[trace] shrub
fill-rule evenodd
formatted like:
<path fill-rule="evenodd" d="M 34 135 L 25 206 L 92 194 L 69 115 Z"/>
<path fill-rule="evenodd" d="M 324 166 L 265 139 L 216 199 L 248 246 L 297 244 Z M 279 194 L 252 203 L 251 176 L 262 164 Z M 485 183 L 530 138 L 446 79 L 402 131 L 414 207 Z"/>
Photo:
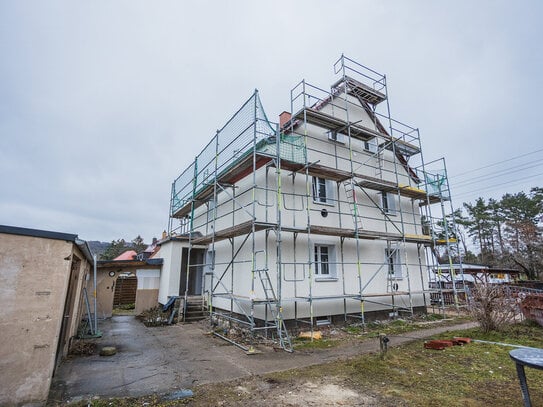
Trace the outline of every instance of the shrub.
<path fill-rule="evenodd" d="M 471 293 L 470 313 L 477 322 L 479 322 L 481 329 L 486 333 L 493 331 L 502 331 L 516 320 L 515 319 L 519 312 L 516 300 L 508 295 L 503 286 L 492 284 L 477 284 L 472 288 Z"/>

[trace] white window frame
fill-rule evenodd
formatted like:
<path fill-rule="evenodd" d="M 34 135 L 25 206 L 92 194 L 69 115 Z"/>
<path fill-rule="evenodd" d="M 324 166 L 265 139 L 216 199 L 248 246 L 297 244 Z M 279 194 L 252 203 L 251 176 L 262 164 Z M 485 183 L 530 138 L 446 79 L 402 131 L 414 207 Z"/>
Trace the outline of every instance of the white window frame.
<path fill-rule="evenodd" d="M 314 268 L 315 280 L 337 280 L 336 265 L 336 249 L 334 245 L 324 244 L 314 244 L 313 251 Z"/>
<path fill-rule="evenodd" d="M 216 252 L 210 249 L 205 252 L 205 260 L 204 273 L 209 273 L 213 272 L 215 259 Z"/>
<path fill-rule="evenodd" d="M 372 153 L 372 154 L 377 152 L 378 150 L 378 141 L 375 137 L 368 140 L 364 140 L 363 143 L 363 149 L 368 152 Z"/>
<path fill-rule="evenodd" d="M 313 203 L 332 206 L 336 205 L 335 204 L 335 195 L 334 193 L 335 189 L 335 185 L 334 181 L 320 177 L 312 177 L 312 181 Z M 322 185 L 324 185 L 324 190 L 321 189 Z"/>
<path fill-rule="evenodd" d="M 397 215 L 398 210 L 397 205 L 398 207 L 397 199 L 398 195 L 387 192 L 382 192 L 381 194 L 382 208 L 385 213 L 389 215 Z"/>
<path fill-rule="evenodd" d="M 392 246 L 389 248 L 385 248 L 385 259 L 387 266 L 388 274 L 388 278 L 398 280 L 403 279 L 403 265 L 401 259 L 401 249 L 398 247 Z"/>
<path fill-rule="evenodd" d="M 345 144 L 345 136 L 344 134 L 333 130 L 329 130 L 327 133 L 328 135 L 328 139 L 334 142 Z"/>

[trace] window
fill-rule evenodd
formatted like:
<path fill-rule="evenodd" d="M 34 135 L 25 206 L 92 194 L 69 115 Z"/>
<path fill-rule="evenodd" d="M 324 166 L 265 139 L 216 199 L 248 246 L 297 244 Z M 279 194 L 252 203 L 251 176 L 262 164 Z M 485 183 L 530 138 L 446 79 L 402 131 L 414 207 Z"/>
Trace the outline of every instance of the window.
<path fill-rule="evenodd" d="M 335 266 L 334 262 L 335 254 L 334 246 L 316 244 L 314 247 L 315 271 L 315 276 L 323 278 L 335 278 Z"/>
<path fill-rule="evenodd" d="M 215 264 L 215 251 L 211 250 L 206 251 L 205 266 L 205 273 L 208 274 L 212 274 Z"/>
<path fill-rule="evenodd" d="M 208 220 L 212 220 L 215 214 L 215 210 L 217 206 L 215 201 L 212 196 L 212 198 L 207 202 L 208 208 L 207 207 L 208 216 Z"/>
<path fill-rule="evenodd" d="M 334 182 L 331 180 L 327 180 L 323 178 L 317 177 L 313 177 L 312 181 L 313 191 L 313 201 L 317 203 L 332 205 L 334 205 Z"/>
<path fill-rule="evenodd" d="M 328 134 L 328 139 L 333 141 L 341 143 L 345 143 L 345 135 L 336 131 L 332 130 L 331 130 L 327 132 Z"/>
<path fill-rule="evenodd" d="M 377 138 L 373 138 L 368 140 L 363 141 L 363 146 L 364 150 L 365 150 L 372 153 L 376 153 L 378 150 L 378 143 Z"/>
<path fill-rule="evenodd" d="M 394 194 L 389 193 L 385 192 L 382 192 L 382 208 L 385 213 L 391 215 L 396 215 L 397 210 L 396 205 L 396 195 Z"/>
<path fill-rule="evenodd" d="M 398 279 L 402 278 L 402 269 L 400 249 L 396 247 L 397 248 L 385 248 L 385 255 L 388 266 L 388 274 L 389 278 L 393 278 Z"/>

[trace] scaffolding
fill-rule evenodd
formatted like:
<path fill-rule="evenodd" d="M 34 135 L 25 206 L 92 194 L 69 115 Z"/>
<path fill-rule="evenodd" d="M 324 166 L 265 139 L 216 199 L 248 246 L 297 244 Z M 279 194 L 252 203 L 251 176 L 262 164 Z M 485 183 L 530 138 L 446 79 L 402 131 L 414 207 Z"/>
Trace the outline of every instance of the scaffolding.
<path fill-rule="evenodd" d="M 439 257 L 446 257 L 453 273 L 453 258 L 459 255 L 451 202 L 444 159 L 424 163 L 418 130 L 392 119 L 389 108 L 386 77 L 342 55 L 333 66 L 337 81 L 326 91 L 303 80 L 291 90 L 291 114 L 284 123 L 276 124 L 267 119 L 257 90 L 213 138 L 193 162 L 172 184 L 169 233 L 188 235 L 189 251 L 204 247 L 208 250 L 203 262 L 187 266 L 187 288 L 190 273 L 203 269 L 204 281 L 201 292 L 212 320 L 218 318 L 247 326 L 252 333 L 272 334 L 283 349 L 292 350 L 285 319 L 308 325 L 311 330 L 339 315 L 345 320 L 354 317 L 365 325 L 367 313 L 374 311 L 386 312 L 392 317 L 405 313 L 412 315 L 415 309 L 429 306 L 430 293 L 436 293 L 443 299 L 444 287 L 429 288 L 429 282 L 436 280 L 435 265 Z M 458 291 L 464 287 L 454 284 L 454 307 L 459 308 Z M 444 310 L 445 300 L 438 304 Z"/>

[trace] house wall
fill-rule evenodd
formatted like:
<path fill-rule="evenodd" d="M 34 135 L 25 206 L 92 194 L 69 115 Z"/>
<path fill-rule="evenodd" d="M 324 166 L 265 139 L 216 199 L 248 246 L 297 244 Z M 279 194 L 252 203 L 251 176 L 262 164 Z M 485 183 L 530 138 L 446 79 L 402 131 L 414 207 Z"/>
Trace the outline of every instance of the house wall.
<path fill-rule="evenodd" d="M 163 265 L 160 277 L 158 300 L 159 304 L 166 304 L 170 296 L 178 296 L 179 294 L 181 267 L 182 261 L 186 261 L 186 259 L 182 259 L 182 249 L 188 247 L 188 241 L 168 240 L 161 243 L 160 250 L 157 256 L 155 256 L 163 259 Z"/>
<path fill-rule="evenodd" d="M 390 303 L 390 290 L 419 292 L 423 290 L 427 278 L 424 249 L 412 243 L 401 244 L 400 257 L 402 273 L 400 277 L 389 278 L 385 252 L 388 244 L 383 240 L 365 240 L 345 239 L 342 254 L 340 237 L 299 233 L 295 246 L 293 233 L 283 232 L 281 246 L 283 268 L 282 299 L 296 299 L 297 317 L 308 316 L 311 311 L 304 297 L 330 297 L 359 293 L 359 263 L 363 292 L 367 294 L 383 294 L 383 296 L 367 298 L 364 311 L 375 311 L 391 307 L 379 303 Z M 235 191 L 221 192 L 217 195 L 217 203 L 203 205 L 196 209 L 194 219 L 195 229 L 204 235 L 211 235 L 213 226 L 217 231 L 251 220 L 253 212 L 257 222 L 276 222 L 276 207 L 281 206 L 281 223 L 284 228 L 306 228 L 309 220 L 311 225 L 355 229 L 355 220 L 343 183 L 332 181 L 333 199 L 329 204 L 313 200 L 311 177 L 300 174 L 294 176 L 288 171 L 281 171 L 281 202 L 276 192 L 279 188 L 275 168 L 265 166 L 236 183 Z M 228 298 L 214 298 L 214 306 L 244 313 L 250 313 L 250 299 L 264 297 L 258 274 L 251 271 L 267 268 L 275 288 L 277 267 L 275 233 L 270 232 L 266 243 L 266 231 L 256 232 L 254 243 L 250 237 L 237 255 L 233 267 L 228 267 L 233 252 L 237 252 L 245 236 L 234 237 L 233 245 L 227 240 L 215 242 L 214 246 L 216 259 L 215 276 L 224 275 L 216 293 L 232 290 L 241 300 L 232 304 Z M 391 151 L 381 151 L 381 161 L 359 140 L 352 139 L 352 155 L 346 137 L 343 143 L 330 140 L 327 130 L 317 126 L 307 125 L 308 162 L 378 178 L 398 184 L 416 186 Z M 392 194 L 389 198 L 394 201 L 395 211 L 383 215 L 382 193 L 376 190 L 355 188 L 356 199 L 364 230 L 388 233 L 422 235 L 421 218 L 418 201 Z M 333 247 L 336 272 L 335 279 L 316 278 L 313 252 L 315 244 L 329 245 Z M 313 315 L 343 314 L 343 299 L 336 299 L 314 301 Z M 350 104 L 349 109 L 349 120 L 375 130 L 376 126 L 363 108 Z M 423 294 L 395 297 L 396 305 L 406 307 L 424 305 Z M 346 119 L 343 100 L 337 100 L 321 109 L 326 113 Z M 291 319 L 294 315 L 294 301 L 283 301 L 284 316 Z M 360 300 L 347 300 L 348 313 L 360 311 Z M 211 279 L 207 277 L 205 290 L 210 290 Z M 310 197 L 307 199 L 308 183 Z"/>
<path fill-rule="evenodd" d="M 140 314 L 142 312 L 158 305 L 158 301 L 160 282 L 160 270 L 152 269 L 138 269 L 136 272 L 138 283 L 136 298 L 135 310 L 136 314 Z"/>
<path fill-rule="evenodd" d="M 80 295 L 82 286 L 85 282 L 85 274 L 90 268 L 84 257 L 74 247 L 74 243 L 66 241 L 0 233 L 0 344 L 0 405 L 9 405 L 23 403 L 43 403 L 47 397 L 55 365 L 67 295 L 73 254 L 80 256 L 81 260 L 80 265 L 72 275 L 72 305 L 68 304 L 72 316 L 64 331 L 64 337 L 70 338 L 76 334 L 81 314 L 81 306 Z M 59 350 L 60 356 L 65 355 L 69 346 L 69 339 Z"/>
<path fill-rule="evenodd" d="M 282 280 L 283 315 L 285 319 L 294 318 L 296 309 L 298 318 L 305 318 L 310 316 L 308 301 L 310 291 L 313 298 L 313 313 L 315 317 L 343 314 L 344 310 L 342 298 L 333 298 L 345 294 L 356 296 L 359 292 L 359 282 L 355 239 L 345 239 L 342 258 L 340 240 L 336 237 L 312 235 L 308 247 L 308 235 L 299 234 L 295 244 L 292 233 L 283 233 L 281 246 Z M 427 284 L 427 272 L 421 272 L 416 245 L 406 245 L 406 249 L 401 249 L 402 263 L 402 277 L 389 279 L 385 258 L 386 242 L 360 240 L 360 272 L 365 294 L 381 294 L 381 296 L 368 298 L 364 306 L 366 312 L 375 311 L 390 307 L 379 303 L 390 304 L 390 294 L 393 284 L 397 284 L 395 291 L 413 291 L 412 296 L 396 296 L 395 305 L 407 308 L 425 305 L 422 290 Z M 265 295 L 257 272 L 252 276 L 252 242 L 250 238 L 241 249 L 236 257 L 236 263 L 225 272 L 231 253 L 230 243 L 225 241 L 217 242 L 215 246 L 216 259 L 215 276 L 224 275 L 216 294 L 225 292 L 233 286 L 234 294 L 242 299 L 234 303 L 233 312 L 250 315 L 251 310 L 250 299 L 264 299 Z M 255 234 L 255 270 L 266 269 L 275 290 L 277 286 L 277 259 L 275 233 L 270 233 L 266 244 L 265 231 Z M 324 278 L 315 274 L 315 264 L 308 265 L 308 258 L 313 259 L 313 244 L 324 244 L 334 246 L 335 251 L 331 263 L 333 278 Z M 230 299 L 218 297 L 213 299 L 214 307 L 230 310 Z M 348 299 L 347 304 L 347 313 L 360 312 L 360 300 Z M 264 319 L 264 305 L 256 305 L 255 317 Z M 234 246 L 236 252 L 239 248 L 243 238 L 236 237 Z M 209 288 L 210 281 L 208 277 L 206 287 Z"/>
<path fill-rule="evenodd" d="M 135 273 L 138 283 L 136 294 L 135 312 L 138 314 L 145 310 L 153 307 L 158 304 L 158 298 L 161 270 L 156 268 L 150 269 L 135 269 L 133 265 L 132 267 L 106 268 L 98 268 L 97 273 L 97 312 L 98 318 L 111 318 L 113 311 L 114 295 L 117 282 L 119 275 L 126 272 Z M 89 295 L 89 300 L 91 304 L 93 308 L 93 299 Z M 112 276 L 108 275 L 112 270 L 115 274 Z"/>
<path fill-rule="evenodd" d="M 111 277 L 108 274 L 110 270 L 106 269 L 97 269 L 97 312 L 98 318 L 109 318 L 112 316 L 114 292 L 115 290 L 115 282 L 118 274 L 116 269 L 115 272 L 116 272 L 115 276 Z M 91 307 L 93 306 L 91 303 Z"/>

